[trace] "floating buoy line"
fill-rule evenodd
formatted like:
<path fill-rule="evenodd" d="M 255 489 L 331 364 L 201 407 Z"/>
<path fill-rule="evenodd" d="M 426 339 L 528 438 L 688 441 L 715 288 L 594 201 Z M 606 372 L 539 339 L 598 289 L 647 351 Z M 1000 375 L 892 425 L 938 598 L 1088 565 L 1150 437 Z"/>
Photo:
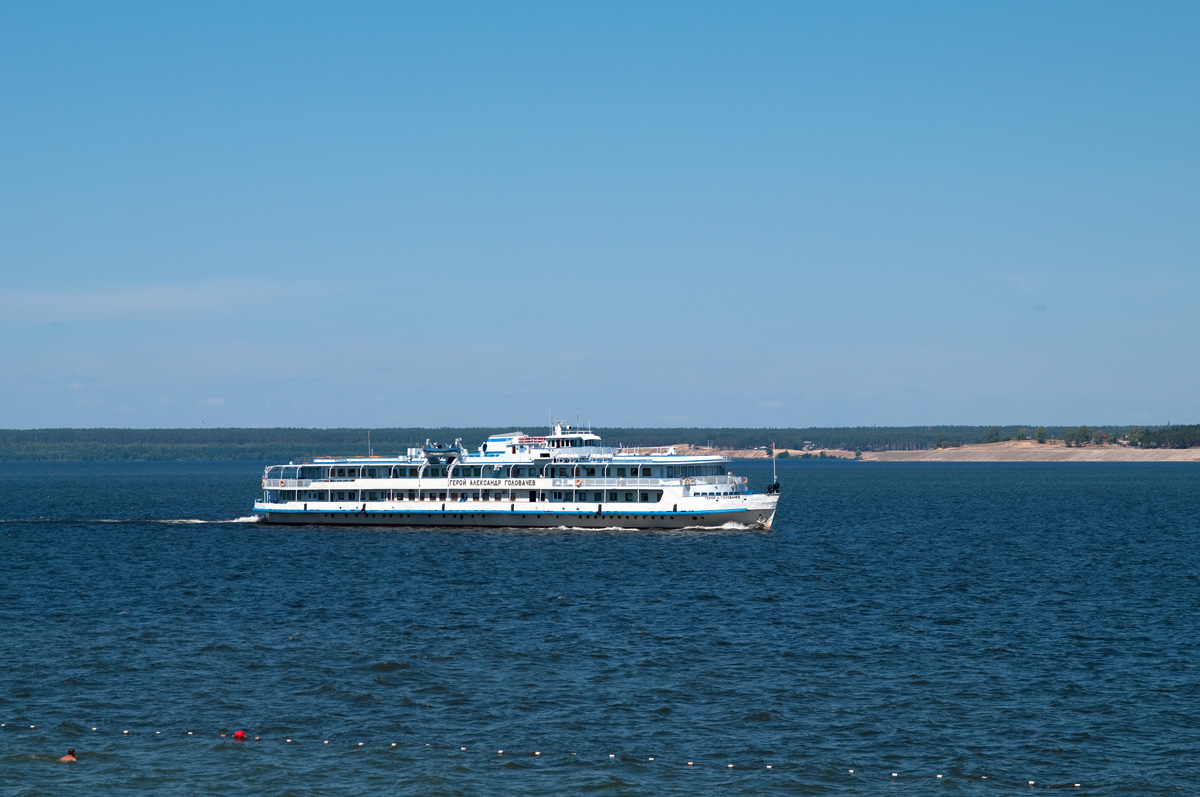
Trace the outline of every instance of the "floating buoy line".
<path fill-rule="evenodd" d="M 77 738 L 116 737 L 122 739 L 159 739 L 172 736 L 202 740 L 226 739 L 233 744 L 250 746 L 280 744 L 288 746 L 319 746 L 331 749 L 393 751 L 404 749 L 442 751 L 457 758 L 467 755 L 500 759 L 524 758 L 550 762 L 555 759 L 591 760 L 619 765 L 653 765 L 678 768 L 692 771 L 705 769 L 729 772 L 768 771 L 779 774 L 794 768 L 812 772 L 811 762 L 791 765 L 786 761 L 750 761 L 730 763 L 726 760 L 670 759 L 655 755 L 636 755 L 628 753 L 585 753 L 560 751 L 493 749 L 444 743 L 332 739 L 323 737 L 276 734 L 269 736 L 254 735 L 242 729 L 209 731 L 137 731 L 126 728 L 107 730 L 95 725 L 59 744 L 80 746 Z M 998 786 L 1018 786 L 1023 788 L 1082 789 L 1082 782 L 1048 783 L 1023 777 L 988 774 L 947 774 L 943 772 L 918 773 L 889 769 L 877 770 L 850 767 L 837 769 L 848 778 L 875 779 L 894 781 L 932 780 L 945 782 L 956 780 L 982 780 Z M 0 723 L 0 731 L 36 731 L 37 724 Z M 86 757 L 86 748 L 80 747 L 81 759 Z"/>

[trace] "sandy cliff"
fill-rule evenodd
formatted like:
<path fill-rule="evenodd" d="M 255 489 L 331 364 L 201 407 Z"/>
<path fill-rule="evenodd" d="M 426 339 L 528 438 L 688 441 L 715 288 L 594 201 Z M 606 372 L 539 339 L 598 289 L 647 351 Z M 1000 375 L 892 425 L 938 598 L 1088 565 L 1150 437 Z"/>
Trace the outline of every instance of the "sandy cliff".
<path fill-rule="evenodd" d="M 909 451 L 863 451 L 863 461 L 905 462 L 1200 462 L 1200 448 L 1180 449 L 1138 449 L 1114 445 L 1100 446 L 1068 447 L 1061 441 L 1049 441 L 1043 444 L 1028 440 L 961 446 L 963 447 Z M 739 450 L 677 445 L 675 449 L 678 454 L 713 454 L 742 459 L 766 458 L 770 452 L 762 450 Z M 826 449 L 826 456 L 853 459 L 856 454 L 852 451 Z M 817 457 L 822 450 L 806 451 L 787 451 L 793 457 L 808 453 Z"/>

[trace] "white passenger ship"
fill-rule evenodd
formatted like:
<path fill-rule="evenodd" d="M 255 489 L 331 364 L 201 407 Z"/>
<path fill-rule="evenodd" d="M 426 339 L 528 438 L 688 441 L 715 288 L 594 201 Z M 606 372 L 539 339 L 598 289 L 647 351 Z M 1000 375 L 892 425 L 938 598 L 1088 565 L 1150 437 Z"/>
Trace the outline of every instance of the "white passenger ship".
<path fill-rule="evenodd" d="M 558 423 L 548 437 L 535 437 L 516 432 L 493 435 L 474 452 L 468 452 L 457 440 L 453 445 L 427 444 L 400 457 L 317 458 L 310 462 L 265 468 L 262 495 L 253 509 L 265 522 L 291 524 L 391 525 L 481 527 L 677 528 L 734 525 L 770 529 L 780 493 L 777 480 L 763 494 L 750 491 L 747 479 L 728 471 L 729 459 L 717 456 L 678 456 L 673 449 L 652 452 L 604 447 L 596 434 Z"/>

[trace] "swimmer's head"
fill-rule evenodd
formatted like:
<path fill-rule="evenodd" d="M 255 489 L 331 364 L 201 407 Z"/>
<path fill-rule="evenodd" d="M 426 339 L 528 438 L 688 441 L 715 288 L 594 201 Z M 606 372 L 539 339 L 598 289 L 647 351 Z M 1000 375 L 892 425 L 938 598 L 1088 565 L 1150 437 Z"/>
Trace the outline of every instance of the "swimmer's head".
<path fill-rule="evenodd" d="M 67 753 L 67 755 L 71 756 L 75 756 L 75 752 L 74 748 L 70 748 Z"/>

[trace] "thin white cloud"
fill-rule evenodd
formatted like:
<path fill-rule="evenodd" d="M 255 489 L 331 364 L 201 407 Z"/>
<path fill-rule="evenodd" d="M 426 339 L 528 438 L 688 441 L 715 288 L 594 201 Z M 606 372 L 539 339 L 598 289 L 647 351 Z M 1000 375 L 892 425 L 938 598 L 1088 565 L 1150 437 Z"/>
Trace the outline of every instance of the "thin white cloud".
<path fill-rule="evenodd" d="M 56 323 L 170 319 L 218 316 L 242 311 L 262 303 L 262 296 L 280 297 L 281 287 L 263 282 L 231 279 L 200 282 L 161 283 L 91 290 L 71 290 L 56 292 L 0 293 L 0 322 L 33 322 Z M 282 291 L 293 295 L 304 291 L 303 286 L 287 286 Z"/>

